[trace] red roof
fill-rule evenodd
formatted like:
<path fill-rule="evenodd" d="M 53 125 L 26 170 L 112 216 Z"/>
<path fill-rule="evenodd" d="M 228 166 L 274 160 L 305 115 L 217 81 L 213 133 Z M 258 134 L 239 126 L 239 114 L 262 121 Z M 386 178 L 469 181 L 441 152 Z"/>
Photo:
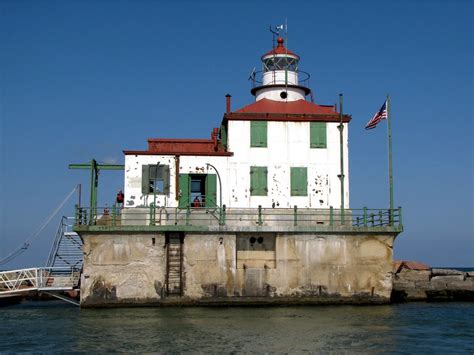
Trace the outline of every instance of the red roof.
<path fill-rule="evenodd" d="M 286 55 L 286 54 L 297 57 L 299 59 L 300 57 L 296 54 L 293 52 L 289 50 L 283 45 L 284 41 L 284 39 L 280 37 L 277 40 L 277 46 L 278 47 L 274 48 L 262 56 L 262 59 L 267 56 L 272 55 Z"/>
<path fill-rule="evenodd" d="M 412 261 L 407 261 L 401 260 L 403 261 L 394 261 L 394 268 L 396 273 L 400 272 L 402 269 L 419 270 L 430 270 L 430 266 L 426 264 L 420 262 Z"/>
<path fill-rule="evenodd" d="M 276 101 L 263 98 L 234 112 L 239 113 L 267 113 L 290 114 L 320 114 L 331 115 L 338 114 L 334 106 L 318 105 L 305 100 L 289 101 Z"/>
<path fill-rule="evenodd" d="M 179 139 L 171 138 L 173 139 L 152 138 L 148 139 L 148 151 L 124 151 L 124 154 L 129 155 L 195 155 L 218 156 L 230 156 L 234 153 L 227 152 L 218 137 L 218 129 L 214 128 L 210 139 Z"/>

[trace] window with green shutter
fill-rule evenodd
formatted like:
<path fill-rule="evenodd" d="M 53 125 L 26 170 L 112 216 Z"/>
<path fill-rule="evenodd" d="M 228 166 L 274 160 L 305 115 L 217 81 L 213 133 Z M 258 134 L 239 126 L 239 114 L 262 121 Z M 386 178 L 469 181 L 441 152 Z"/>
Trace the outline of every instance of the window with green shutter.
<path fill-rule="evenodd" d="M 267 147 L 267 122 L 265 121 L 251 121 L 251 147 Z"/>
<path fill-rule="evenodd" d="M 291 174 L 290 178 L 291 182 L 291 196 L 307 196 L 307 168 L 305 167 L 291 167 Z"/>
<path fill-rule="evenodd" d="M 156 165 L 142 165 L 142 194 L 163 194 L 168 195 L 170 187 L 170 174 L 168 165 L 163 165 L 160 164 Z"/>
<path fill-rule="evenodd" d="M 310 148 L 326 148 L 327 146 L 326 122 L 310 122 Z"/>
<path fill-rule="evenodd" d="M 267 196 L 268 191 L 267 184 L 267 167 L 259 167 L 252 166 L 250 169 L 250 192 L 251 196 Z"/>

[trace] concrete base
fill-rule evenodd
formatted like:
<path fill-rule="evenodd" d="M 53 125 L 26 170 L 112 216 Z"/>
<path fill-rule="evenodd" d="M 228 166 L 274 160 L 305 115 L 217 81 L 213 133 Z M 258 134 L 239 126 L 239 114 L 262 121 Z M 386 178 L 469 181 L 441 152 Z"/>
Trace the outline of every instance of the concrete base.
<path fill-rule="evenodd" d="M 242 236 L 238 233 L 223 233 L 209 234 L 189 233 L 184 235 L 182 247 L 182 288 L 180 296 L 168 295 L 166 287 L 167 277 L 167 247 L 165 233 L 110 233 L 88 232 L 81 235 L 84 241 L 84 270 L 81 281 L 81 305 L 85 307 L 147 305 L 231 305 L 330 304 L 377 304 L 390 302 L 392 287 L 392 248 L 395 234 L 351 234 L 331 235 L 304 233 L 254 233 L 255 238 L 265 238 L 261 245 L 236 242 Z M 253 237 L 246 232 L 245 237 Z"/>

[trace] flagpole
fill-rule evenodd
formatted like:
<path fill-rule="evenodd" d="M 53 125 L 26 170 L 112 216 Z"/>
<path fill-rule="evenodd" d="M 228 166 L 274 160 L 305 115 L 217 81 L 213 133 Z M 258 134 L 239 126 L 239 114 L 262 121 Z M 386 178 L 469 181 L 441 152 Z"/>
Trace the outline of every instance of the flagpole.
<path fill-rule="evenodd" d="M 340 179 L 341 206 L 340 205 L 341 213 L 341 224 L 344 224 L 345 215 L 344 204 L 344 167 L 343 144 L 343 128 L 344 130 L 343 121 L 343 95 L 339 94 L 340 99 L 339 110 L 339 115 L 340 123 L 338 127 L 340 132 L 340 176 L 339 174 Z"/>
<path fill-rule="evenodd" d="M 389 188 L 390 220 L 390 224 L 392 224 L 393 218 L 394 207 L 393 186 L 393 182 L 392 159 L 392 138 L 391 115 L 391 104 L 390 97 L 391 96 L 387 95 L 387 116 L 388 138 L 388 152 L 389 158 L 388 156 L 389 164 Z"/>

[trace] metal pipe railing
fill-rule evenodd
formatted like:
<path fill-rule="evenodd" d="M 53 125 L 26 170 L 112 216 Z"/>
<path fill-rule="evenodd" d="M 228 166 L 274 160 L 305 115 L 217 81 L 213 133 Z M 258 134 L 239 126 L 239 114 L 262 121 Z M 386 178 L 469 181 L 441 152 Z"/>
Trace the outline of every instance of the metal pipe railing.
<path fill-rule="evenodd" d="M 77 208 L 75 225 L 102 225 L 106 226 L 145 225 L 153 226 L 158 225 L 181 225 L 188 226 L 217 224 L 223 226 L 237 224 L 243 224 L 260 226 L 267 225 L 281 225 L 297 227 L 301 226 L 326 225 L 333 227 L 342 226 L 346 224 L 354 228 L 389 227 L 395 227 L 402 228 L 402 220 L 401 207 L 393 210 L 385 209 L 370 209 L 366 207 L 359 209 L 348 209 L 342 210 L 331 207 L 327 209 L 315 209 L 292 207 L 294 208 L 265 208 L 261 206 L 257 208 L 228 208 L 223 204 L 222 208 L 205 206 L 201 207 L 172 208 L 152 205 L 147 207 L 121 208 L 114 206 L 111 211 L 108 207 L 97 209 L 96 217 L 92 220 L 87 220 L 88 213 L 87 208 Z M 157 218 L 157 208 L 158 210 L 159 220 Z"/>

